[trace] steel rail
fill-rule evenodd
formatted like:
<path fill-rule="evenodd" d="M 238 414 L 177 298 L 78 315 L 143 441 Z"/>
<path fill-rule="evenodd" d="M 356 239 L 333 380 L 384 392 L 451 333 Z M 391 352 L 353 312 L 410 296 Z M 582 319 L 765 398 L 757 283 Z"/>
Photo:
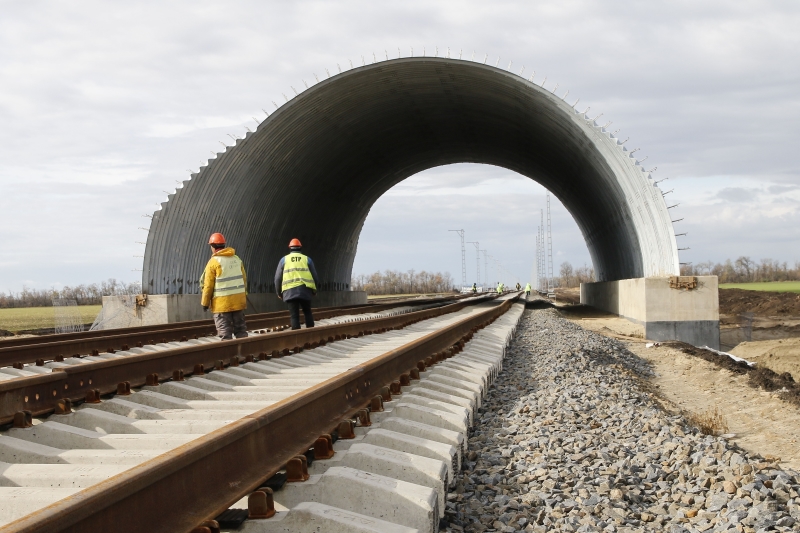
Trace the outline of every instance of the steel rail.
<path fill-rule="evenodd" d="M 297 330 L 288 330 L 270 334 L 160 351 L 56 368 L 50 373 L 18 378 L 0 382 L 0 424 L 10 423 L 17 412 L 28 411 L 35 417 L 53 412 L 61 401 L 77 402 L 86 398 L 87 394 L 102 395 L 116 392 L 120 384 L 128 383 L 130 387 L 138 387 L 150 382 L 165 381 L 178 372 L 188 375 L 201 373 L 208 369 L 222 369 L 230 365 L 239 366 L 242 356 L 262 359 L 294 353 L 335 340 L 404 326 L 422 320 L 457 311 L 478 302 L 462 300 L 445 306 L 393 316 Z"/>
<path fill-rule="evenodd" d="M 61 342 L 79 339 L 87 339 L 122 333 L 154 332 L 163 330 L 172 329 L 178 326 L 192 326 L 205 325 L 213 327 L 214 323 L 213 318 L 196 320 L 176 322 L 172 323 L 137 326 L 126 328 L 115 328 L 99 330 L 52 334 L 30 337 L 0 339 L 0 348 L 23 346 L 30 344 L 38 344 L 44 342 Z M 269 318 L 283 316 L 288 318 L 288 312 L 284 310 L 271 312 L 248 314 L 247 319 Z M 361 307 L 370 304 L 357 304 L 359 305 L 340 306 L 320 308 L 314 308 L 314 312 L 324 309 L 328 310 Z"/>
<path fill-rule="evenodd" d="M 92 335 L 68 334 L 71 338 L 52 340 L 48 337 L 41 339 L 38 343 L 32 342 L 22 345 L 8 347 L 0 342 L 0 366 L 10 366 L 20 364 L 48 361 L 60 356 L 69 357 L 75 354 L 88 354 L 96 351 L 113 353 L 112 350 L 126 350 L 139 344 L 147 344 L 164 343 L 217 334 L 212 321 L 204 320 L 147 327 L 107 330 L 104 335 Z M 347 314 L 363 314 L 382 311 L 397 307 L 399 303 L 388 303 L 352 307 L 320 308 L 313 311 L 316 319 L 330 318 Z M 288 326 L 289 318 L 288 311 L 248 316 L 248 330 L 270 329 Z M 438 302 L 433 299 L 409 305 L 423 305 Z M 443 305 L 449 300 L 442 300 Z"/>
<path fill-rule="evenodd" d="M 171 329 L 180 326 L 193 326 L 206 325 L 213 328 L 214 324 L 213 318 L 197 320 L 123 328 L 45 335 L 41 336 L 16 338 L 8 338 L 0 339 L 0 349 L 35 344 L 68 341 L 85 338 L 92 338 L 125 333 L 153 332 Z M 410 298 L 394 299 L 390 302 L 372 303 L 362 304 L 313 308 L 314 314 L 323 311 L 362 308 L 374 308 L 382 307 L 387 303 L 397 305 L 406 302 L 410 305 L 423 305 L 436 302 L 458 299 L 469 295 L 456 295 L 425 298 Z M 247 315 L 247 320 L 258 320 L 264 318 L 289 317 L 288 311 L 282 310 L 273 312 L 255 313 Z"/>
<path fill-rule="evenodd" d="M 257 488 L 301 451 L 310 448 L 321 434 L 329 433 L 343 419 L 351 417 L 380 392 L 381 388 L 416 367 L 426 359 L 470 338 L 472 333 L 500 316 L 510 308 L 513 300 L 507 300 L 499 305 L 465 318 L 451 325 L 346 371 L 324 382 L 276 403 L 93 486 L 0 528 L 0 532 L 31 533 L 74 533 L 90 531 L 114 531 L 118 533 L 160 532 L 171 533 L 191 530 L 203 521 L 214 517 Z"/>

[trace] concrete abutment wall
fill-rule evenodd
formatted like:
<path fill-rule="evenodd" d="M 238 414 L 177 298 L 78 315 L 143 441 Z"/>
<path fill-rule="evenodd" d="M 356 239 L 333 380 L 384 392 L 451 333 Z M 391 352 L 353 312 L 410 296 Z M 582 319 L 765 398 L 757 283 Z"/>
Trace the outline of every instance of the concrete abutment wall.
<path fill-rule="evenodd" d="M 719 350 L 719 313 L 718 280 L 716 276 L 698 276 L 696 289 L 680 289 L 670 288 L 670 277 L 650 277 L 581 284 L 581 303 L 621 316 L 644 326 L 646 338 L 655 341 L 680 340 L 698 346 L 707 346 Z"/>

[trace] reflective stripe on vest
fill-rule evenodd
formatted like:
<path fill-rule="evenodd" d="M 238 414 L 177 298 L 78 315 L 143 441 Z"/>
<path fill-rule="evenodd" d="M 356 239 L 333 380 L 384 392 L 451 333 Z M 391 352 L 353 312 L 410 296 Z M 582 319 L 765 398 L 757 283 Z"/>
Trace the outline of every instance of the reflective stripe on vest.
<path fill-rule="evenodd" d="M 281 292 L 304 285 L 310 289 L 316 290 L 316 286 L 308 264 L 308 257 L 300 253 L 293 252 L 284 257 L 284 265 Z"/>
<path fill-rule="evenodd" d="M 242 261 L 236 256 L 214 256 L 213 258 L 219 263 L 222 269 L 221 275 L 216 278 L 214 288 L 213 297 L 229 296 L 246 292 L 242 272 Z"/>

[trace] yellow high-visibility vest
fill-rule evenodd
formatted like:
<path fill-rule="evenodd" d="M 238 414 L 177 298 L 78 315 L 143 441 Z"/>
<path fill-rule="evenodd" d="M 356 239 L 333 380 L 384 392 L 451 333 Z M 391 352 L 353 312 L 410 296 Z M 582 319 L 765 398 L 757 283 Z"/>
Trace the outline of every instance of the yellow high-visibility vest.
<path fill-rule="evenodd" d="M 526 283 L 525 290 L 526 292 L 530 292 L 531 290 L 531 286 L 529 282 L 527 285 Z"/>
<path fill-rule="evenodd" d="M 225 296 L 229 296 L 246 292 L 242 270 L 242 261 L 236 255 L 232 256 L 212 256 L 220 264 L 222 271 L 221 275 L 215 280 L 213 298 Z"/>
<path fill-rule="evenodd" d="M 316 290 L 316 286 L 308 264 L 308 257 L 301 253 L 293 252 L 285 256 L 281 292 L 304 285 L 310 289 Z"/>

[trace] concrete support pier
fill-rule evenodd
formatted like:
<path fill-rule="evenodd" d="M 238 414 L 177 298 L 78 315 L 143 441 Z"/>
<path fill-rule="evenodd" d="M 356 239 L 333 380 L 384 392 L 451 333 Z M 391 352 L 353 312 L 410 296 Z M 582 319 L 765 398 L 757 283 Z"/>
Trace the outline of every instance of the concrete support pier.
<path fill-rule="evenodd" d="M 656 341 L 678 340 L 697 346 L 706 346 L 719 350 L 719 313 L 718 280 L 717 276 L 674 276 L 639 278 L 581 284 L 581 303 L 598 309 L 616 314 L 643 326 L 645 338 Z"/>
<path fill-rule="evenodd" d="M 100 319 L 101 329 L 143 326 L 196 320 L 211 319 L 213 314 L 202 311 L 200 294 L 163 294 L 159 295 L 147 295 L 145 305 L 139 306 L 135 305 L 131 296 L 103 296 L 103 307 Z M 362 291 L 320 291 L 311 302 L 313 307 L 331 307 L 349 305 L 367 304 L 367 293 Z M 248 295 L 248 306 L 245 313 L 250 314 L 286 310 L 287 306 L 273 293 L 255 293 Z"/>

